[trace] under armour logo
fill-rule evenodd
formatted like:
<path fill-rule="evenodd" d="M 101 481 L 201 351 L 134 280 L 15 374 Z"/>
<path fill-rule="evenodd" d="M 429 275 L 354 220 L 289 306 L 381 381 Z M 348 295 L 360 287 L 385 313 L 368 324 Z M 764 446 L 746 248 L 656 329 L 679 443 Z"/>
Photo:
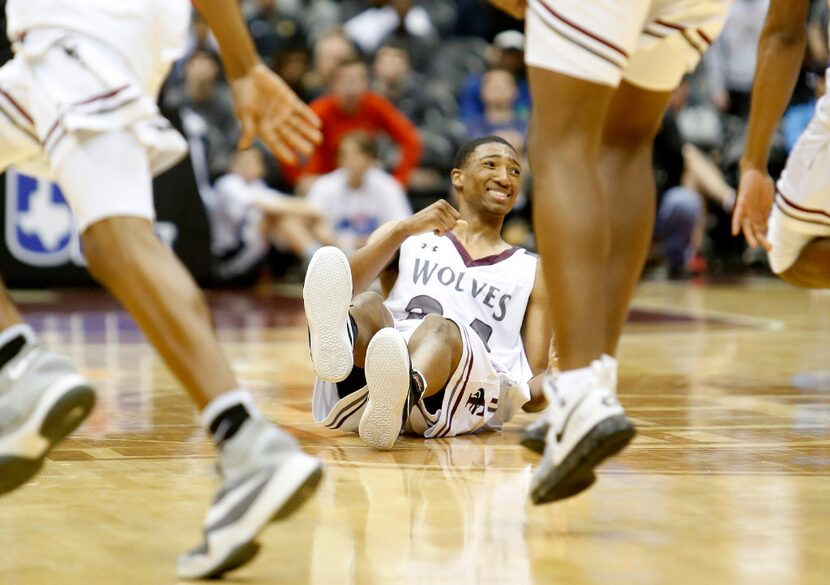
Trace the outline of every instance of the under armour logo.
<path fill-rule="evenodd" d="M 476 392 L 468 397 L 465 407 L 469 409 L 473 415 L 479 416 L 483 416 L 485 411 L 484 388 L 479 388 Z"/>
<path fill-rule="evenodd" d="M 426 249 L 428 248 L 428 244 L 426 243 L 422 243 L 421 249 Z M 432 246 L 432 250 L 433 252 L 437 252 L 438 250 L 438 246 L 436 245 L 437 246 Z"/>

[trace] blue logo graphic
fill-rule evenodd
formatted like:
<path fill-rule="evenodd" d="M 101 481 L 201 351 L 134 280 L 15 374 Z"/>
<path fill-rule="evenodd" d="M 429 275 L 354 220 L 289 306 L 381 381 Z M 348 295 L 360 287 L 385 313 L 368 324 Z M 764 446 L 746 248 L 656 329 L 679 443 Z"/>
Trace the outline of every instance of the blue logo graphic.
<path fill-rule="evenodd" d="M 72 214 L 59 188 L 50 181 L 21 174 L 10 168 L 6 175 L 6 240 L 8 248 L 14 257 L 24 263 L 36 266 L 55 266 L 72 262 L 82 264 L 78 240 Z"/>

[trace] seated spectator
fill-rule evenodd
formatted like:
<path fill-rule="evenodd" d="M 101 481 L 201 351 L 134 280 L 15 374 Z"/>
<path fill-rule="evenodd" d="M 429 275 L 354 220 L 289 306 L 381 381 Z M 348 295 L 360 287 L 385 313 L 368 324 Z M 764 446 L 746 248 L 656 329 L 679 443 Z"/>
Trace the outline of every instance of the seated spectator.
<path fill-rule="evenodd" d="M 494 67 L 505 69 L 511 72 L 516 80 L 518 93 L 514 106 L 519 116 L 526 117 L 530 109 L 530 92 L 524 62 L 524 36 L 520 31 L 508 30 L 500 33 L 494 38 L 488 57 L 488 62 Z M 465 121 L 479 117 L 484 113 L 484 104 L 481 98 L 481 86 L 484 74 L 475 74 L 466 79 L 459 93 L 460 117 Z"/>
<path fill-rule="evenodd" d="M 164 107 L 177 110 L 188 108 L 203 118 L 207 125 L 207 138 L 209 149 L 209 169 L 211 176 L 218 176 L 226 171 L 230 156 L 234 151 L 239 138 L 239 126 L 235 115 L 231 94 L 227 85 L 219 80 L 221 70 L 217 56 L 209 51 L 198 50 L 189 57 L 185 67 L 185 79 L 182 85 L 168 87 L 164 97 Z"/>
<path fill-rule="evenodd" d="M 399 162 L 393 174 L 402 185 L 406 185 L 411 172 L 418 164 L 422 147 L 419 133 L 413 124 L 385 98 L 369 90 L 369 78 L 367 65 L 359 58 L 352 58 L 340 63 L 333 77 L 331 94 L 318 99 L 311 103 L 312 110 L 320 117 L 322 124 L 323 140 L 300 173 L 303 182 L 297 191 L 304 193 L 310 181 L 317 176 L 335 170 L 337 161 L 337 148 L 342 137 L 352 131 L 363 130 L 373 135 L 384 133 L 399 147 Z M 296 169 L 287 169 L 286 175 L 297 173 Z"/>
<path fill-rule="evenodd" d="M 498 135 L 506 139 L 520 153 L 524 152 L 528 127 L 527 120 L 516 113 L 515 106 L 518 96 L 518 90 L 515 78 L 508 70 L 501 68 L 492 68 L 483 75 L 481 86 L 481 99 L 485 109 L 482 114 L 467 121 L 468 137 L 470 139 L 491 135 Z"/>
<path fill-rule="evenodd" d="M 406 36 L 421 39 L 432 37 L 436 34 L 428 13 L 422 6 L 418 6 L 414 0 L 387 0 L 379 6 L 369 8 L 347 21 L 344 26 L 344 30 L 349 38 L 356 43 L 365 54 L 372 54 L 381 44 L 384 39 L 392 33 L 401 32 Z"/>
<path fill-rule="evenodd" d="M 374 77 L 372 85 L 373 90 L 388 100 L 412 122 L 417 126 L 425 124 L 427 112 L 433 104 L 426 90 L 424 79 L 411 68 L 409 53 L 400 42 L 393 40 L 388 40 L 376 51 L 373 63 L 373 71 Z"/>
<path fill-rule="evenodd" d="M 210 218 L 213 237 L 212 250 L 218 261 L 218 272 L 221 279 L 230 280 L 258 271 L 272 245 L 279 250 L 289 250 L 306 265 L 316 250 L 325 245 L 333 245 L 335 241 L 333 233 L 320 213 L 305 201 L 281 193 L 268 187 L 263 180 L 266 170 L 263 154 L 257 147 L 234 153 L 229 173 L 216 181 L 213 200 L 206 202 Z"/>
<path fill-rule="evenodd" d="M 354 44 L 348 39 L 341 29 L 334 29 L 322 35 L 315 42 L 313 48 L 313 67 L 310 77 L 310 91 L 312 99 L 320 97 L 331 90 L 332 82 L 334 75 L 339 63 L 360 57 L 358 51 Z"/>
<path fill-rule="evenodd" d="M 315 180 L 310 187 L 307 197 L 307 202 L 319 210 L 334 229 L 339 247 L 348 253 L 363 246 L 371 233 L 385 222 L 404 219 L 413 213 L 406 195 L 398 182 L 391 176 L 378 167 L 376 141 L 365 132 L 355 132 L 343 136 L 338 149 L 338 169 Z"/>
<path fill-rule="evenodd" d="M 266 62 L 270 62 L 275 55 L 284 47 L 291 44 L 295 45 L 305 41 L 305 34 L 298 20 L 284 13 L 278 5 L 277 0 L 256 0 L 254 9 L 247 21 L 247 25 L 255 44 L 258 53 Z"/>
<path fill-rule="evenodd" d="M 313 84 L 312 73 L 310 69 L 311 58 L 309 52 L 303 44 L 290 44 L 280 49 L 273 57 L 273 69 L 304 102 L 308 103 L 317 97 L 317 92 Z"/>

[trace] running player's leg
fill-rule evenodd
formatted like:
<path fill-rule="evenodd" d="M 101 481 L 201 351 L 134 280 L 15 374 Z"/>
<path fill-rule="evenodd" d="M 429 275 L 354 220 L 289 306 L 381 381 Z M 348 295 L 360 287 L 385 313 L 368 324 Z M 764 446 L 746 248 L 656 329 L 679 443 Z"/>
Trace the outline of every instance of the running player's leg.
<path fill-rule="evenodd" d="M 67 359 L 48 350 L 39 342 L 34 331 L 24 321 L 0 280 L 0 494 L 7 493 L 24 484 L 36 474 L 51 449 L 78 426 L 91 411 L 95 401 L 95 393 L 88 380 L 79 375 Z M 23 161 L 31 162 L 40 155 L 41 149 L 27 101 L 26 74 L 23 64 L 17 59 L 13 59 L 0 68 L 0 172 Z"/>
<path fill-rule="evenodd" d="M 606 319 L 603 353 L 615 355 L 620 334 L 628 313 L 630 302 L 644 266 L 653 233 L 656 201 L 656 189 L 653 177 L 652 154 L 654 137 L 659 129 L 662 116 L 671 95 L 670 91 L 657 92 L 643 89 L 624 80 L 613 95 L 602 137 L 599 170 L 611 217 L 611 247 L 603 288 L 608 294 L 608 315 Z"/>
<path fill-rule="evenodd" d="M 613 92 L 612 87 L 574 78 L 550 70 L 529 66 L 529 78 L 534 104 L 530 127 L 529 156 L 534 182 L 534 226 L 547 289 L 555 292 L 548 307 L 554 326 L 562 371 L 586 367 L 605 350 L 606 296 L 605 283 L 611 243 L 611 218 L 598 171 L 598 162 L 605 117 Z"/>
<path fill-rule="evenodd" d="M 179 260 L 154 235 L 152 225 L 153 214 L 149 154 L 129 130 L 120 130 L 83 137 L 56 168 L 56 175 L 76 217 L 91 273 L 119 299 L 200 408 L 204 426 L 219 447 L 223 486 L 208 514 L 204 531 L 205 543 L 179 559 L 179 576 L 190 578 L 216 576 L 246 563 L 258 552 L 257 535 L 271 520 L 288 514 L 307 498 L 320 479 L 320 462 L 304 454 L 295 440 L 259 415 L 248 392 L 241 390 L 212 328 L 204 298 Z M 239 506 L 228 505 L 228 501 L 245 502 Z"/>

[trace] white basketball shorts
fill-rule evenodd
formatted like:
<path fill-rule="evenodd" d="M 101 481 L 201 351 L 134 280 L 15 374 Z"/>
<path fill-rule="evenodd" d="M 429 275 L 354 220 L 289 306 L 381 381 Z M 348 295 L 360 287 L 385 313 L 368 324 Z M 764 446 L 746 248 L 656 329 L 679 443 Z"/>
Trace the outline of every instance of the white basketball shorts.
<path fill-rule="evenodd" d="M 63 189 L 81 232 L 92 223 L 104 218 L 125 215 L 154 218 L 154 209 L 149 175 L 156 175 L 173 165 L 186 154 L 187 143 L 159 112 L 149 88 L 142 87 L 133 70 L 120 54 L 100 41 L 79 34 L 53 29 L 36 29 L 15 45 L 16 57 L 0 69 L 0 172 L 13 164 L 24 172 L 54 179 L 67 175 L 77 177 L 80 173 L 63 168 L 72 161 L 83 161 L 86 157 L 76 155 L 90 145 L 88 158 L 95 156 L 91 169 L 101 168 L 101 172 L 87 172 L 83 186 L 73 180 L 73 189 Z M 103 140 L 117 149 L 102 147 L 100 137 L 109 134 L 121 134 L 121 140 Z M 146 160 L 147 172 L 135 173 L 135 159 Z"/>
<path fill-rule="evenodd" d="M 778 191 L 770 218 L 767 237 L 772 245 L 769 260 L 772 271 L 778 274 L 788 269 L 798 258 L 804 246 L 814 238 L 830 237 L 830 130 L 818 116 L 815 116 L 799 138 L 788 159 L 777 186 Z M 823 99 L 819 107 L 824 105 Z"/>
<path fill-rule="evenodd" d="M 526 64 L 598 84 L 616 87 L 623 78 L 630 83 L 650 91 L 671 91 L 676 88 L 683 76 L 695 68 L 703 54 L 720 32 L 725 18 L 725 0 L 529 0 L 526 18 Z"/>
<path fill-rule="evenodd" d="M 453 320 L 461 332 L 463 352 L 458 366 L 451 376 L 444 390 L 441 406 L 434 412 L 430 412 L 422 400 L 413 410 L 404 431 L 428 438 L 446 437 L 475 432 L 484 429 L 499 430 L 530 398 L 529 385 L 514 382 L 494 363 L 480 338 L 469 326 Z M 338 396 L 335 384 L 324 382 L 318 379 L 315 384 L 312 402 L 312 413 L 316 422 L 328 428 L 350 432 L 357 432 L 360 419 L 366 404 L 368 393 L 366 386 L 342 398 Z M 421 320 L 396 321 L 396 326 L 408 342 Z"/>

